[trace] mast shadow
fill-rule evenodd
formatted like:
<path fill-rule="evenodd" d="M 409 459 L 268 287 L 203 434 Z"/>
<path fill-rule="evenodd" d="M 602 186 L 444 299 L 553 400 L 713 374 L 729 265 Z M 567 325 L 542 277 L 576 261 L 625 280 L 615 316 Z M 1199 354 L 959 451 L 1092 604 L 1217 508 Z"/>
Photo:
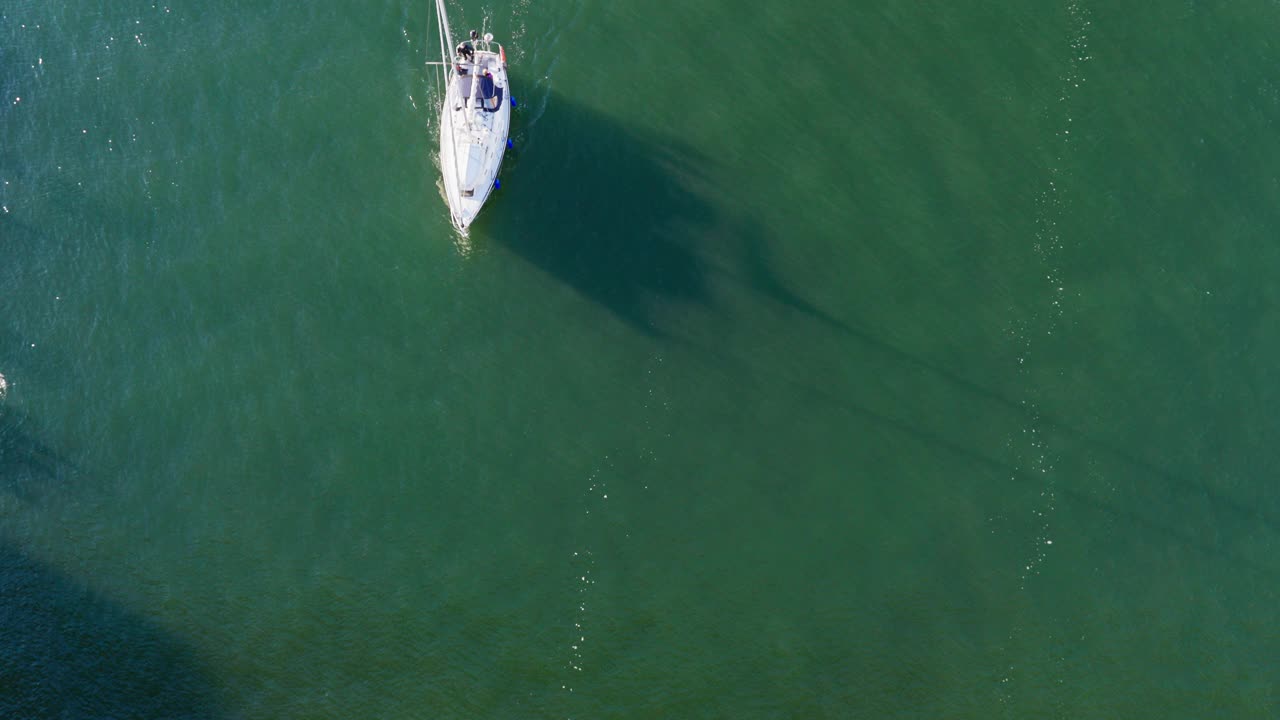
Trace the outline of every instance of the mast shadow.
<path fill-rule="evenodd" d="M 828 331 L 851 336 L 856 333 L 849 324 L 805 298 L 787 283 L 777 269 L 769 236 L 759 230 L 747 219 L 739 219 L 726 225 L 730 238 L 726 244 L 730 251 L 725 254 L 737 267 L 720 267 L 720 272 L 732 278 L 749 291 L 771 303 L 825 327 Z"/>
<path fill-rule="evenodd" d="M 961 374 L 940 363 L 901 347 L 856 323 L 843 326 L 850 337 L 867 349 L 894 361 L 901 367 L 915 369 L 951 386 L 959 392 L 984 401 L 992 407 L 1030 420 L 1033 416 L 1044 432 L 1060 434 L 1064 438 L 1096 453 L 1119 469 L 1127 470 L 1135 486 L 1163 486 L 1178 500 L 1186 502 L 1206 501 L 1211 509 L 1251 522 L 1260 522 L 1273 532 L 1280 530 L 1280 516 L 1274 508 L 1244 501 L 1214 487 L 1208 479 L 1185 471 L 1181 472 L 1147 459 L 1140 450 L 1130 449 L 1096 432 L 1086 430 L 1057 416 L 1051 409 L 1041 408 L 1033 411 L 1016 399 Z"/>
<path fill-rule="evenodd" d="M 486 230 L 502 246 L 602 306 L 633 327 L 649 335 L 662 336 L 660 315 L 664 305 L 711 305 L 707 267 L 696 246 L 700 233 L 715 224 L 715 213 L 709 201 L 696 191 L 708 158 L 681 141 L 628 127 L 593 109 L 550 91 L 533 101 L 542 106 L 536 117 L 513 136 L 520 157 L 502 176 L 514 190 L 509 197 L 497 197 Z"/>
<path fill-rule="evenodd" d="M 837 395 L 803 380 L 780 380 L 763 372 L 752 362 L 715 348 L 689 346 L 721 365 L 735 368 L 742 376 L 754 378 L 756 383 L 781 382 L 808 404 L 840 410 L 852 423 L 864 423 L 890 432 L 905 441 L 908 451 L 918 448 L 953 457 L 966 467 L 984 472 L 993 477 L 1011 478 L 1024 487 L 1039 487 L 1043 481 L 1037 474 L 995 454 L 988 448 L 974 446 L 944 430 L 928 427 L 851 397 Z M 1225 509 L 1239 512 L 1239 508 L 1224 505 L 1224 501 L 1205 490 L 1210 513 L 1196 522 L 1177 523 L 1161 515 L 1159 507 L 1117 501 L 1110 496 L 1062 483 L 1053 490 L 1063 500 L 1084 511 L 1114 519 L 1151 537 L 1163 538 L 1213 561 L 1227 563 L 1270 580 L 1280 576 L 1277 564 L 1263 564 L 1236 545 L 1233 539 L 1214 526 L 1219 511 Z"/>

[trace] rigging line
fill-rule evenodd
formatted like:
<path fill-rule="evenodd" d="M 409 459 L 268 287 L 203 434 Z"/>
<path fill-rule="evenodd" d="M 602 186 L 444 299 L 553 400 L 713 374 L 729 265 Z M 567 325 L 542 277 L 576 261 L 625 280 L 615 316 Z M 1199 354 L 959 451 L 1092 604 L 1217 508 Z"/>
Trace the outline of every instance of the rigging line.
<path fill-rule="evenodd" d="M 447 90 L 448 72 L 447 64 L 451 61 L 451 52 L 452 48 L 447 23 L 447 18 L 442 4 L 442 0 L 437 0 L 437 29 L 441 52 L 441 57 L 442 65 L 440 71 L 440 77 Z M 450 43 L 446 45 L 446 40 Z"/>
<path fill-rule="evenodd" d="M 436 98 L 440 98 L 441 82 L 441 77 L 434 69 L 431 73 L 436 91 Z M 427 61 L 427 65 L 432 65 L 431 61 Z M 437 27 L 437 35 L 439 33 Z"/>
<path fill-rule="evenodd" d="M 441 70 L 444 86 L 440 99 L 441 107 L 441 124 L 440 129 L 442 141 L 441 154 L 445 152 L 443 141 L 447 130 L 448 136 L 448 148 L 454 168 L 454 184 L 461 194 L 463 182 L 462 168 L 457 160 L 455 116 L 450 107 L 450 95 L 451 87 L 450 74 L 453 70 L 453 44 L 445 6 L 445 0 L 436 0 L 438 24 L 443 64 Z M 445 166 L 444 157 L 440 158 L 442 173 Z M 449 201 L 451 215 L 453 210 L 451 201 Z M 449 190 L 446 185 L 446 196 Z"/>
<path fill-rule="evenodd" d="M 450 88 L 449 77 L 452 59 L 452 44 L 451 35 L 447 22 L 447 16 L 442 0 L 436 0 L 437 12 L 438 34 L 441 49 L 441 56 L 440 79 L 443 86 L 438 97 L 441 109 L 440 130 L 442 141 L 447 137 L 449 152 L 453 155 L 455 182 L 460 188 L 461 183 L 458 171 L 456 157 L 455 138 L 452 115 L 449 109 L 449 92 Z M 441 165 L 443 170 L 445 162 L 442 156 Z M 442 142 L 441 152 L 444 153 L 444 146 Z"/>

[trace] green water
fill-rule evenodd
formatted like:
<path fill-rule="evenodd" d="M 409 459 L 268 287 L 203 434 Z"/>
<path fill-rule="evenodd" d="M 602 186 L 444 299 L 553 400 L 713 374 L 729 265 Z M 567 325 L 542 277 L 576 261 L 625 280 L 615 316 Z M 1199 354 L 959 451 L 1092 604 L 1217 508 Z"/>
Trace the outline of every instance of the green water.
<path fill-rule="evenodd" d="M 503 184 L 465 240 L 452 233 L 438 184 L 428 3 L 16 1 L 0 9 L 0 365 L 9 389 L 0 407 L 0 716 L 18 718 L 1269 718 L 1278 715 L 1280 528 L 1273 364 L 1279 355 L 1280 87 L 1273 75 L 1275 3 L 792 2 L 753 7 L 721 0 L 451 2 L 455 32 L 486 22 L 508 49 L 519 107 Z"/>

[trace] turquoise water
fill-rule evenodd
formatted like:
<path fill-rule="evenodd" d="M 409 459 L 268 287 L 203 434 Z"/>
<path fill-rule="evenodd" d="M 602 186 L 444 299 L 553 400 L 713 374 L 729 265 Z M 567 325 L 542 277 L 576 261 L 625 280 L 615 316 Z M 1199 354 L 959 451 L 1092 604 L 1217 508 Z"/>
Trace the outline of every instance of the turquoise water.
<path fill-rule="evenodd" d="M 453 2 L 455 32 L 484 23 L 507 45 L 519 106 L 502 186 L 466 239 L 452 233 L 438 184 L 427 3 L 103 3 L 17 0 L 0 10 L 0 365 L 8 389 L 0 407 L 0 716 L 26 718 L 1275 717 L 1280 514 L 1273 445 L 1280 212 L 1280 89 L 1271 72 L 1275 3 L 953 3 L 745 6 L 737 3 Z"/>

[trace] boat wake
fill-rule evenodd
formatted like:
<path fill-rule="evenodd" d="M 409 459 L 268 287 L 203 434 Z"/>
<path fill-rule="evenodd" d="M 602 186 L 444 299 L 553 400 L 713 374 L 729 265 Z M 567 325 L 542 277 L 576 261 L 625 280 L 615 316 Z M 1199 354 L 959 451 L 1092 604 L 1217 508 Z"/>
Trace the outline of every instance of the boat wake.
<path fill-rule="evenodd" d="M 1042 267 L 1050 300 L 1043 320 L 1034 328 L 1024 328 L 1019 332 L 1022 348 L 1018 361 L 1020 375 L 1030 378 L 1029 364 L 1037 350 L 1041 337 L 1053 336 L 1063 325 L 1065 291 L 1061 265 L 1063 239 L 1059 227 L 1066 214 L 1068 200 L 1063 194 L 1062 183 L 1068 179 L 1069 162 L 1077 138 L 1072 133 L 1076 90 L 1084 83 L 1083 66 L 1090 58 L 1088 51 L 1088 31 L 1091 24 L 1086 10 L 1074 0 L 1066 7 L 1071 27 L 1069 44 L 1072 54 L 1061 80 L 1061 89 L 1052 112 L 1057 127 L 1051 140 L 1052 157 L 1045 186 L 1036 198 L 1036 233 L 1033 247 Z M 1051 545 L 1049 519 L 1057 500 L 1051 455 L 1045 444 L 1046 425 L 1041 421 L 1037 392 L 1033 389 L 1024 405 L 1028 411 L 1029 425 L 1024 431 L 1024 469 L 1028 476 L 1044 478 L 1041 507 L 1036 510 L 1041 522 L 1033 556 L 1024 564 L 1021 579 L 1024 585 L 1028 578 L 1037 572 L 1046 555 L 1046 546 Z"/>
<path fill-rule="evenodd" d="M 1025 591 L 1029 581 L 1040 574 L 1053 546 L 1053 520 L 1059 501 L 1055 454 L 1050 437 L 1053 425 L 1044 418 L 1041 393 L 1034 378 L 1043 376 L 1042 357 L 1047 356 L 1052 336 L 1063 331 L 1065 290 L 1061 258 L 1064 242 L 1060 228 L 1070 204 L 1062 186 L 1070 177 L 1070 162 L 1078 133 L 1073 133 L 1077 91 L 1085 81 L 1083 67 L 1091 58 L 1088 52 L 1089 15 L 1077 0 L 1070 0 L 1066 8 L 1071 54 L 1060 80 L 1060 92 L 1048 111 L 1053 123 L 1054 133 L 1048 144 L 1050 161 L 1044 186 L 1035 198 L 1035 231 L 1033 247 L 1049 298 L 1047 306 L 1036 309 L 1028 320 L 1011 330 L 1018 343 L 1017 373 L 1027 390 L 1021 405 L 1027 417 L 1020 436 L 1010 437 L 1008 445 L 1016 452 L 1017 481 L 1021 478 L 1031 479 L 1039 485 L 1037 499 L 1030 509 L 1035 533 L 1031 548 L 1016 570 L 1020 589 Z M 1017 692 L 1018 670 L 1011 664 L 1000 670 L 1000 702 L 1010 708 Z M 1011 647 L 1019 644 L 1022 628 L 1015 625 L 1007 641 Z"/>
<path fill-rule="evenodd" d="M 632 499 L 653 491 L 648 479 L 662 477 L 660 470 L 660 447 L 670 440 L 671 401 L 665 389 L 666 377 L 663 357 L 658 353 L 649 361 L 642 384 L 648 387 L 639 408 L 644 419 L 642 434 L 649 439 L 638 448 L 606 454 L 587 474 L 585 488 L 578 497 L 579 514 L 572 518 L 574 541 L 567 561 L 573 608 L 568 617 L 572 625 L 564 627 L 566 650 L 561 689 L 577 702 L 596 693 L 598 677 L 592 652 L 600 639 L 593 639 L 593 633 L 617 623 L 605 616 L 595 601 L 597 583 L 602 579 L 608 587 L 610 577 L 616 577 L 616 552 L 631 539 L 629 520 Z"/>

